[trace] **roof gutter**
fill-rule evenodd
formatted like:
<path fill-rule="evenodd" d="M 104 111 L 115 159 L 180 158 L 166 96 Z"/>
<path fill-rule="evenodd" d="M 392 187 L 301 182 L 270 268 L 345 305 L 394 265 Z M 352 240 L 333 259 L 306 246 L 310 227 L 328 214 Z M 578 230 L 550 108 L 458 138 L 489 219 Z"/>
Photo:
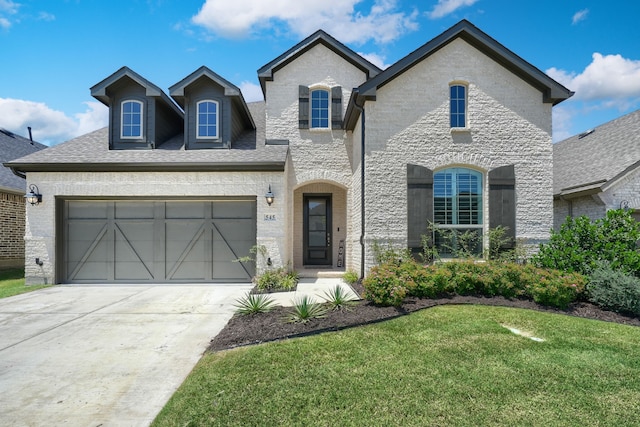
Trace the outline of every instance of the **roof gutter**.
<path fill-rule="evenodd" d="M 200 172 L 210 172 L 221 171 L 225 172 L 244 171 L 284 171 L 284 162 L 275 161 L 273 162 L 254 162 L 250 163 L 242 162 L 187 162 L 183 163 L 161 162 L 117 163 L 6 163 L 5 166 L 10 167 L 15 174 L 24 178 L 20 173 L 29 172 L 170 172 L 187 172 L 191 171 Z"/>

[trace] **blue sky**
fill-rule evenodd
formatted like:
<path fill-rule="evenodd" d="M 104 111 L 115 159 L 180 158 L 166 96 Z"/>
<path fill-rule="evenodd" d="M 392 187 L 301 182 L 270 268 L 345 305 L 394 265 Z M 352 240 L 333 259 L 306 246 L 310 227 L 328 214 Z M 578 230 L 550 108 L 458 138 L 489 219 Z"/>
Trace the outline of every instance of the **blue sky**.
<path fill-rule="evenodd" d="M 640 108 L 640 24 L 640 2 L 636 0 L 434 0 L 414 1 L 392 0 L 118 0 L 0 0 L 0 50 L 3 60 L 0 69 L 0 126 L 25 136 L 30 125 L 37 140 L 52 145 L 104 126 L 107 122 L 107 109 L 90 96 L 89 88 L 125 65 L 165 90 L 204 64 L 241 88 L 248 102 L 261 99 L 256 70 L 320 27 L 379 66 L 388 66 L 436 36 L 464 17 L 511 50 L 575 92 L 574 97 L 554 108 L 554 140 L 558 141 Z"/>

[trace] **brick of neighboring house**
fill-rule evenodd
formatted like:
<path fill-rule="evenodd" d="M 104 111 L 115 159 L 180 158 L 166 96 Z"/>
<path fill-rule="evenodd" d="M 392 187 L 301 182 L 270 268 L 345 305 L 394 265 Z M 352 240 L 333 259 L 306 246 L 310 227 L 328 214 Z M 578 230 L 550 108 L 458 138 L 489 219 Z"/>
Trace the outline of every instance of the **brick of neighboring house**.
<path fill-rule="evenodd" d="M 24 258 L 25 248 L 24 241 L 25 219 L 25 204 L 23 195 L 10 193 L 0 192 L 0 268 L 13 267 L 22 267 L 24 264 Z"/>

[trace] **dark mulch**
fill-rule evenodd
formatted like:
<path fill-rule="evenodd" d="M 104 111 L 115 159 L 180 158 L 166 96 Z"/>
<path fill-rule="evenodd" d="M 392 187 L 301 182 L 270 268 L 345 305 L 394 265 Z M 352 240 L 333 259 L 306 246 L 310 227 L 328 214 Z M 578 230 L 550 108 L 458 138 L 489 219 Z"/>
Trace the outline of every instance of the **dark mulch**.
<path fill-rule="evenodd" d="M 575 303 L 565 310 L 542 306 L 532 301 L 499 297 L 454 296 L 450 298 L 430 299 L 407 298 L 400 307 L 378 307 L 366 301 L 360 301 L 348 310 L 331 311 L 326 318 L 310 320 L 306 323 L 288 323 L 283 320 L 290 308 L 279 307 L 270 312 L 254 315 L 235 315 L 225 327 L 210 343 L 208 351 L 218 351 L 235 347 L 310 335 L 330 331 L 334 331 L 361 325 L 374 323 L 405 315 L 426 308 L 448 304 L 477 304 L 520 308 L 537 310 L 636 326 L 640 326 L 640 319 L 636 317 L 629 317 L 614 312 L 603 310 L 592 304 L 584 302 Z M 363 289 L 358 284 L 353 287 L 361 296 Z"/>

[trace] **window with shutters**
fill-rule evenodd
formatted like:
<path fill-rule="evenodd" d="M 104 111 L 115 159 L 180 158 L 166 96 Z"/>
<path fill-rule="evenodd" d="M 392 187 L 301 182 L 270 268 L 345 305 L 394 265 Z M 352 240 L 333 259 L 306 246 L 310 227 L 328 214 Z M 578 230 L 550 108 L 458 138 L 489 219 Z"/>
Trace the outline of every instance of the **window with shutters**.
<path fill-rule="evenodd" d="M 433 222 L 435 226 L 434 243 L 441 257 L 456 256 L 460 251 L 469 252 L 479 255 L 482 253 L 483 219 L 482 198 L 483 177 L 481 172 L 465 168 L 449 168 L 433 173 Z"/>
<path fill-rule="evenodd" d="M 310 87 L 301 85 L 299 88 L 299 128 L 317 130 L 342 129 L 343 125 L 342 120 L 342 88 L 339 86 L 328 88 L 324 86 L 319 87 L 315 86 Z"/>

